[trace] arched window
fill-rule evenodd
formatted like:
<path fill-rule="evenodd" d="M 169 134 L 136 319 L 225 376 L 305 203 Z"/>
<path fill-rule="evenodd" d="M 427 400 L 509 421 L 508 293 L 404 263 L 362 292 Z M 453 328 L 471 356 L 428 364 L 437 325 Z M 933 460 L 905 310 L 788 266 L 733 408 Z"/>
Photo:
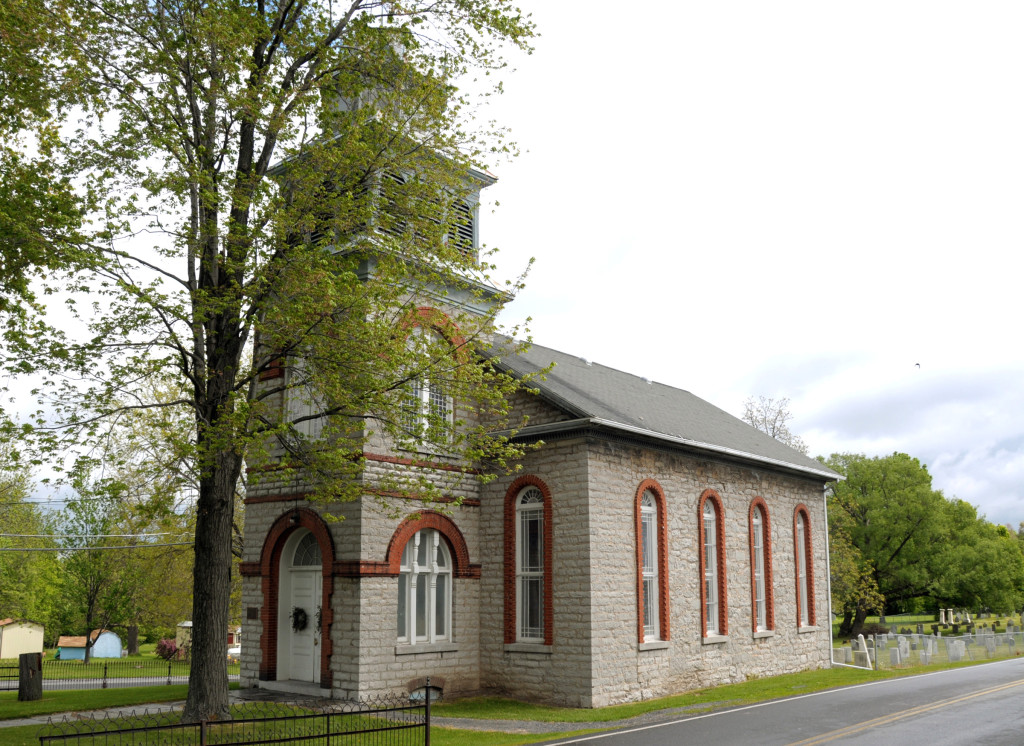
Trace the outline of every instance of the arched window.
<path fill-rule="evenodd" d="M 756 498 L 750 505 L 750 548 L 752 580 L 752 628 L 755 633 L 774 629 L 774 613 L 771 553 L 770 523 L 766 504 L 762 498 Z"/>
<path fill-rule="evenodd" d="M 635 514 L 637 541 L 638 643 L 669 640 L 668 588 L 668 573 L 664 497 L 660 487 L 654 480 L 646 480 L 639 486 L 636 496 Z"/>
<path fill-rule="evenodd" d="M 517 628 L 519 640 L 543 642 L 544 638 L 544 609 L 546 600 L 544 590 L 545 555 L 544 540 L 544 502 L 542 492 L 535 487 L 528 487 L 522 490 L 516 503 L 516 544 L 517 548 L 516 567 L 516 600 L 518 612 Z"/>
<path fill-rule="evenodd" d="M 796 584 L 798 616 L 798 627 L 807 627 L 815 625 L 813 570 L 811 532 L 809 516 L 806 506 L 801 504 L 796 508 L 794 516 L 794 542 L 796 569 Z"/>
<path fill-rule="evenodd" d="M 702 613 L 705 637 L 724 636 L 728 634 L 724 533 L 724 515 L 720 498 L 714 490 L 706 490 L 701 497 L 698 516 L 700 549 L 699 561 L 702 578 L 701 591 Z"/>
<path fill-rule="evenodd" d="M 318 567 L 322 566 L 322 561 L 320 548 L 315 536 L 311 532 L 307 532 L 298 543 L 294 552 L 292 565 L 295 567 Z"/>
<path fill-rule="evenodd" d="M 430 373 L 414 377 L 406 385 L 402 408 L 402 426 L 412 440 L 438 444 L 446 442 L 453 423 L 453 402 L 444 380 L 443 365 L 431 365 L 429 361 L 441 358 L 436 346 L 443 340 L 440 335 L 421 326 L 414 326 L 409 337 L 409 347 L 422 362 L 417 362 L 417 368 L 431 368 Z"/>
<path fill-rule="evenodd" d="M 446 544 L 439 531 L 432 529 L 422 529 L 414 534 L 407 542 L 402 554 L 398 584 L 397 638 L 399 643 L 416 644 L 428 644 L 451 639 L 452 562 Z"/>

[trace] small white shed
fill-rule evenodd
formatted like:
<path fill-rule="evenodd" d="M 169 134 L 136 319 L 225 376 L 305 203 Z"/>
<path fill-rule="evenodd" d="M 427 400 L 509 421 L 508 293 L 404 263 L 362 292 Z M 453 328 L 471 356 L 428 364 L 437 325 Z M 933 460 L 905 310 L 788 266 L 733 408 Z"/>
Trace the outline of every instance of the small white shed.
<path fill-rule="evenodd" d="M 44 628 L 42 624 L 30 620 L 8 618 L 0 620 L 0 659 L 16 659 L 23 653 L 43 652 L 43 644 Z"/>

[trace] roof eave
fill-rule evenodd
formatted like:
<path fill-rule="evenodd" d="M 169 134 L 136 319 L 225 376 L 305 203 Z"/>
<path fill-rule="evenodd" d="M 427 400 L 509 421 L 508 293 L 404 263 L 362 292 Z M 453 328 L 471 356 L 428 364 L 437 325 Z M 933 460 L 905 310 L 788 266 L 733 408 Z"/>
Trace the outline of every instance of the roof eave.
<path fill-rule="evenodd" d="M 663 433 L 602 418 L 586 417 L 571 420 L 526 427 L 515 432 L 514 438 L 532 438 L 582 427 L 599 427 L 627 433 L 697 450 L 763 464 L 777 468 L 809 475 L 828 481 L 841 480 L 841 476 L 825 468 L 817 469 L 761 455 Z"/>

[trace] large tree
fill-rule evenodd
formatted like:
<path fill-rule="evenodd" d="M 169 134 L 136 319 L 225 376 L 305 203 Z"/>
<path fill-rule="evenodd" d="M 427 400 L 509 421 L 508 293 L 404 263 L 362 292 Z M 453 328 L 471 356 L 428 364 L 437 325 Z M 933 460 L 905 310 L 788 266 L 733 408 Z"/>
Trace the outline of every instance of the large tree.
<path fill-rule="evenodd" d="M 869 458 L 863 455 L 835 454 L 826 462 L 828 466 L 844 476 L 845 480 L 835 484 L 829 503 L 830 517 L 848 533 L 851 542 L 869 565 L 878 589 L 890 606 L 932 594 L 939 588 L 948 569 L 943 550 L 949 535 L 947 501 L 940 492 L 932 488 L 931 476 L 923 464 L 906 454 L 895 453 L 889 456 Z M 854 615 L 853 628 L 861 627 L 869 607 L 859 602 L 852 610 L 848 605 L 843 611 L 846 616 Z"/>
<path fill-rule="evenodd" d="M 188 446 L 196 474 L 193 664 L 185 718 L 229 717 L 224 657 L 236 488 L 246 466 L 257 476 L 272 452 L 286 454 L 286 465 L 317 477 L 323 499 L 356 497 L 364 440 L 377 433 L 400 442 L 422 437 L 407 415 L 409 382 L 425 377 L 440 382 L 477 417 L 501 421 L 515 383 L 469 352 L 486 344 L 501 299 L 464 239 L 465 201 L 488 176 L 477 168 L 510 148 L 499 132 L 473 120 L 474 104 L 456 88 L 463 81 L 478 89 L 502 64 L 502 47 L 528 47 L 533 26 L 508 0 L 347 0 L 26 0 L 3 6 L 0 22 L 0 75 L 5 95 L 0 106 L 1 177 L 13 187 L 2 196 L 4 352 L 6 370 L 40 380 L 36 414 L 9 413 L 2 430 L 12 437 L 35 439 L 39 459 L 83 452 L 104 437 L 118 415 L 130 409 L 178 408 L 189 412 Z M 454 456 L 502 466 L 517 450 L 473 422 L 434 421 L 430 432 Z M 407 331 L 424 295 L 450 310 L 445 334 L 410 346 Z M 176 399 L 156 401 L 141 390 L 142 381 L 184 393 Z M 391 488 L 438 494 L 429 480 Z M 312 407 L 281 406 L 282 398 L 305 398 Z M 489 303 L 490 314 L 470 314 Z"/>

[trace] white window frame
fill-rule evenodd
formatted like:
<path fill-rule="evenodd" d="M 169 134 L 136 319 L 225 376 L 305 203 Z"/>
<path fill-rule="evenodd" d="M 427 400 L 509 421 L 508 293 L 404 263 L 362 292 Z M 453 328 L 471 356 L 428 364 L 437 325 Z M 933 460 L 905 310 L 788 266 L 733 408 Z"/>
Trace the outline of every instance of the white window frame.
<path fill-rule="evenodd" d="M 703 536 L 705 605 L 705 636 L 718 636 L 720 627 L 718 590 L 719 580 L 718 576 L 717 533 L 718 511 L 714 501 L 710 499 L 705 499 L 703 509 Z"/>
<path fill-rule="evenodd" d="M 413 440 L 419 443 L 441 444 L 444 438 L 431 424 L 439 424 L 450 428 L 454 423 L 454 402 L 442 382 L 425 377 L 410 380 L 406 387 L 402 407 L 403 426 L 411 435 Z M 416 325 L 410 335 L 410 346 L 420 343 L 417 337 L 425 335 L 432 341 L 440 337 L 435 332 Z"/>
<path fill-rule="evenodd" d="M 402 554 L 398 587 L 398 605 L 396 613 L 397 640 L 399 644 L 415 645 L 432 644 L 452 640 L 452 608 L 453 586 L 452 559 L 441 533 L 435 529 L 421 529 L 408 540 Z M 416 629 L 419 607 L 422 602 L 425 630 Z M 423 587 L 423 597 L 416 594 L 419 587 Z M 421 554 L 426 554 L 426 562 L 420 563 Z M 425 552 L 421 553 L 420 547 L 425 547 Z"/>
<path fill-rule="evenodd" d="M 755 631 L 763 631 L 767 630 L 767 611 L 766 574 L 764 544 L 764 519 L 763 510 L 760 505 L 754 505 L 752 519 L 753 545 L 753 565 L 755 600 Z"/>
<path fill-rule="evenodd" d="M 798 511 L 796 525 L 797 578 L 798 600 L 799 626 L 804 627 L 809 626 L 810 622 L 809 611 L 809 593 L 806 546 L 806 516 L 803 511 Z"/>
<path fill-rule="evenodd" d="M 641 499 L 640 511 L 642 572 L 644 642 L 660 640 L 660 617 L 659 546 L 657 503 L 651 491 L 646 489 Z"/>
<path fill-rule="evenodd" d="M 548 601 L 544 593 L 545 568 L 544 559 L 544 495 L 537 487 L 529 486 L 521 491 L 516 501 L 516 622 L 517 640 L 521 642 L 543 643 L 545 638 L 545 606 Z M 529 563 L 527 538 L 531 533 L 536 540 L 535 563 Z M 536 589 L 537 600 L 536 609 L 528 603 L 531 587 Z M 528 530 L 533 523 L 533 531 Z M 531 616 L 535 623 L 531 624 Z"/>

